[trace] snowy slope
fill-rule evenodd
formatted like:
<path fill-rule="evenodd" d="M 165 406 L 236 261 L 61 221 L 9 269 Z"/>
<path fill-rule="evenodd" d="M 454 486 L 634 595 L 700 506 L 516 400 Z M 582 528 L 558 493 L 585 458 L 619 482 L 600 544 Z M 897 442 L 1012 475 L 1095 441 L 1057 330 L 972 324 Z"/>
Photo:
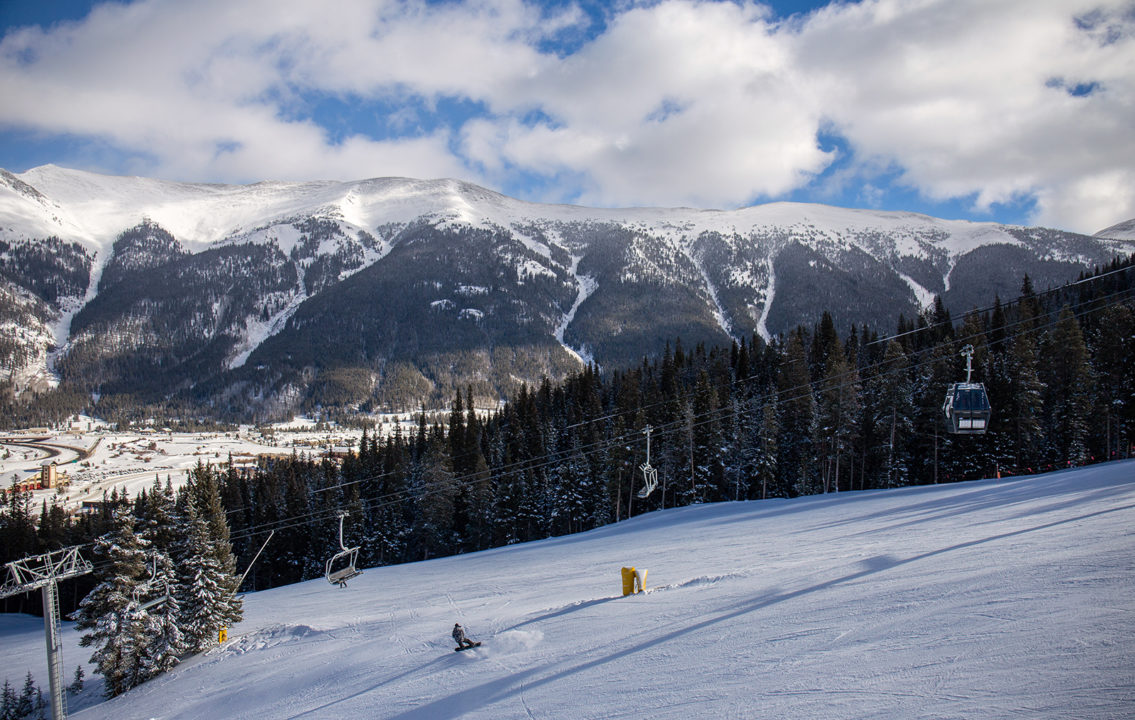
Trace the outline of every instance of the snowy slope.
<path fill-rule="evenodd" d="M 1093 237 L 1130 241 L 1135 241 L 1135 218 L 1109 227 L 1096 233 Z"/>
<path fill-rule="evenodd" d="M 423 217 L 444 217 L 464 224 L 505 227 L 520 223 L 565 222 L 613 222 L 629 224 L 656 235 L 690 238 L 703 231 L 746 234 L 768 228 L 807 228 L 819 236 L 835 237 L 850 232 L 874 231 L 903 233 L 906 241 L 897 249 L 904 254 L 917 254 L 921 250 L 919 239 L 936 232 L 943 236 L 935 243 L 955 255 L 991 241 L 1020 244 L 998 224 L 943 220 L 911 213 L 843 209 L 820 205 L 780 202 L 729 211 L 651 208 L 609 209 L 527 203 L 458 180 L 417 180 L 402 178 L 383 178 L 346 182 L 262 182 L 249 185 L 225 185 L 173 182 L 148 178 L 107 176 L 45 164 L 19 175 L 5 174 L 0 189 L 0 228 L 13 237 L 42 237 L 49 233 L 107 250 L 117 234 L 149 217 L 194 250 L 282 220 L 320 211 L 362 228 L 404 223 Z M 19 192 L 16 183 L 33 191 Z"/>
<path fill-rule="evenodd" d="M 113 701 L 98 702 L 94 684 L 71 707 L 75 718 L 631 718 L 1127 718 L 1135 704 L 1135 462 L 1122 462 L 1036 477 L 689 508 L 659 512 L 583 534 L 464 556 L 367 571 L 343 591 L 319 581 L 248 595 L 245 618 L 224 645 Z M 32 620 L 4 618 L 4 675 L 22 678 L 30 658 L 43 656 L 42 637 Z M 648 594 L 619 598 L 621 565 L 647 568 Z M 459 620 L 484 647 L 459 654 L 452 652 L 447 632 Z M 89 653 L 76 647 L 77 633 L 66 631 L 68 672 Z M 46 678 L 42 658 L 32 673 Z"/>

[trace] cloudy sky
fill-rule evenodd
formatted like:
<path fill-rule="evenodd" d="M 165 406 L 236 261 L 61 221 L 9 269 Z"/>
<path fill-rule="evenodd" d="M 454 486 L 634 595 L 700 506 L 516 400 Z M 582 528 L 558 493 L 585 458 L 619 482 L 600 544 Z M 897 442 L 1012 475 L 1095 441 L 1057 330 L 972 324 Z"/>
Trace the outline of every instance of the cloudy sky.
<path fill-rule="evenodd" d="M 668 0 L 661 2 L 569 0 L 335 0 L 142 0 L 104 4 L 71 0 L 0 0 L 0 166 L 18 173 L 46 162 L 102 172 L 241 184 L 266 179 L 355 179 L 391 175 L 464 178 L 524 199 L 604 206 L 650 205 L 731 208 L 773 200 L 793 200 L 1052 226 L 1089 233 L 1135 216 L 1135 0 L 863 0 L 859 2 Z"/>

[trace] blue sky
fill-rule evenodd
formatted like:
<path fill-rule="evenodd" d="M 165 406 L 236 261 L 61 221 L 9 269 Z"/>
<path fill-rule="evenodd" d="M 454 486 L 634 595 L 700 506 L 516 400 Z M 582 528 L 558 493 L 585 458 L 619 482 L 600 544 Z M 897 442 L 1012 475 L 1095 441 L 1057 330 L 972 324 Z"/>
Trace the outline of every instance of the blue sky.
<path fill-rule="evenodd" d="M 301 0 L 142 0 L 126 3 L 0 1 L 0 166 L 17 173 L 47 162 L 101 172 L 214 182 L 361 178 L 392 175 L 463 178 L 523 199 L 602 206 L 650 205 L 731 208 L 778 199 L 921 212 L 944 217 L 1042 224 L 1090 233 L 1135 216 L 1135 4 L 1130 0 L 864 0 L 844 3 L 699 0 L 576 2 L 569 0 L 340 0 L 329 5 Z"/>

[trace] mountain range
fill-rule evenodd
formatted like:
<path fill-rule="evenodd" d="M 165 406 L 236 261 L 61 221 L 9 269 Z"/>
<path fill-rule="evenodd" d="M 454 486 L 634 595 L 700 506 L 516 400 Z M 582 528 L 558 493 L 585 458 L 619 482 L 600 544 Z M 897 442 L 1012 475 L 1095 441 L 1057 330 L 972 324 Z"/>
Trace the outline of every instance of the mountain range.
<path fill-rule="evenodd" d="M 404 410 L 447 404 L 455 389 L 469 387 L 486 402 L 593 362 L 603 367 L 625 367 L 661 351 L 666 342 L 721 344 L 756 335 L 766 340 L 830 311 L 839 329 L 862 324 L 887 333 L 901 314 L 911 319 L 939 297 L 956 314 L 1016 295 L 1026 272 L 1040 290 L 1135 250 L 1135 220 L 1090 236 L 1043 228 L 938 219 L 914 214 L 782 202 L 726 211 L 673 208 L 602 209 L 524 202 L 457 180 L 372 179 L 350 182 L 264 182 L 248 185 L 191 184 L 144 178 L 107 176 L 48 165 L 17 175 L 0 169 L 0 383 L 19 397 L 61 384 L 92 396 L 142 404 L 182 402 L 229 417 L 266 418 L 327 407 Z"/>

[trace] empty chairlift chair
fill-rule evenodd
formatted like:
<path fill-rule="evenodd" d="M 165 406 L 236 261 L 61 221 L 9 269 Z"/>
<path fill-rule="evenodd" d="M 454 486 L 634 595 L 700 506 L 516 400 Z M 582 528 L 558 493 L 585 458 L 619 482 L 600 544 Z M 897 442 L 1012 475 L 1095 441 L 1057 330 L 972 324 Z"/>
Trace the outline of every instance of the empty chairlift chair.
<path fill-rule="evenodd" d="M 644 429 L 647 439 L 646 462 L 640 466 L 644 476 L 644 485 L 637 494 L 639 498 L 646 498 L 653 492 L 657 485 L 657 470 L 650 465 L 650 435 L 653 429 L 649 424 Z"/>
<path fill-rule="evenodd" d="M 943 406 L 948 431 L 953 434 L 982 434 L 986 432 L 992 412 L 984 384 L 971 382 L 973 345 L 966 345 L 960 353 L 967 358 L 966 373 L 966 381 L 952 384 L 948 388 Z"/>
<path fill-rule="evenodd" d="M 137 585 L 133 590 L 133 598 L 139 609 L 144 612 L 149 610 L 166 602 L 170 599 L 170 588 L 168 582 L 165 578 L 159 578 L 157 574 L 157 559 L 154 557 L 149 578 Z"/>
<path fill-rule="evenodd" d="M 328 581 L 333 584 L 345 589 L 347 581 L 361 574 L 360 570 L 356 569 L 356 560 L 360 547 L 347 548 L 344 543 L 343 536 L 343 522 L 348 513 L 342 512 L 339 515 L 339 539 L 340 551 L 327 560 L 325 573 Z"/>

